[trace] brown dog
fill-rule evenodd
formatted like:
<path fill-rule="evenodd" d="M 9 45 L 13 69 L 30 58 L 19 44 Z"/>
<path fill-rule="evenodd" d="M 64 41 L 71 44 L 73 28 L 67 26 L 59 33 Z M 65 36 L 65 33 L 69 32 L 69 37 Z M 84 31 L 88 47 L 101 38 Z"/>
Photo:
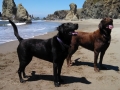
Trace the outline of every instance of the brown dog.
<path fill-rule="evenodd" d="M 99 53 L 100 53 L 100 62 L 99 60 L 100 68 L 102 69 L 106 69 L 102 64 L 103 57 L 105 53 L 105 52 L 109 46 L 110 45 L 111 37 L 111 31 L 113 27 L 113 20 L 110 18 L 105 18 L 102 20 L 101 21 L 98 27 L 99 27 L 99 29 L 95 31 L 90 33 L 91 32 L 78 32 L 78 34 L 79 35 L 75 36 L 72 37 L 71 46 L 69 49 L 69 53 L 67 57 L 67 65 L 69 66 L 71 63 L 71 56 L 75 53 L 78 48 L 79 45 L 89 50 L 94 51 L 94 70 L 98 72 L 100 70 L 97 67 L 97 61 Z"/>

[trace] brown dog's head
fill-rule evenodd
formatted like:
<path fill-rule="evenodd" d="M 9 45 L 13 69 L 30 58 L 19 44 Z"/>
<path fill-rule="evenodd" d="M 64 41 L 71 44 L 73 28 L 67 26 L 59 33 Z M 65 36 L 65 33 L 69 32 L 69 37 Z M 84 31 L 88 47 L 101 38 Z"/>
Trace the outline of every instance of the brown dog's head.
<path fill-rule="evenodd" d="M 113 24 L 113 19 L 109 18 L 105 18 L 103 19 L 102 19 L 98 27 L 99 27 L 99 28 L 102 33 L 106 33 L 110 34 L 113 27 L 114 27 Z"/>

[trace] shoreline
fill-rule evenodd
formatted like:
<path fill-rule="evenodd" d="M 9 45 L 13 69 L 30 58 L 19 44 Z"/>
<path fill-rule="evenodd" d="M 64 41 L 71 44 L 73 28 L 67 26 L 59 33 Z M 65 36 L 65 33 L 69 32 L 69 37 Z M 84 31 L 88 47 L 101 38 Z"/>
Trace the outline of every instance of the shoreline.
<path fill-rule="evenodd" d="M 82 21 L 76 21 L 64 20 L 48 20 L 44 22 L 50 22 L 63 23 L 70 22 L 75 23 L 79 23 L 80 24 L 81 23 L 82 25 Z M 3 43 L 0 44 L 1 45 L 15 41 L 18 41 L 16 40 L 18 39 L 14 40 Z M 45 34 L 41 35 L 37 35 L 33 37 L 30 38 L 35 38 L 40 36 L 47 35 Z M 50 33 L 52 32 L 46 32 L 48 33 L 46 34 Z M 79 29 L 81 29 L 80 27 Z M 53 32 L 55 31 L 51 31 Z"/>
<path fill-rule="evenodd" d="M 98 29 L 98 25 L 101 19 L 83 19 L 85 20 L 80 21 L 82 20 L 77 21 L 63 20 L 50 20 L 52 21 L 49 20 L 45 22 L 53 22 L 64 23 L 69 22 L 76 23 L 80 24 L 79 25 L 78 31 L 77 29 L 76 32 L 79 31 L 87 31 L 91 32 L 97 30 Z M 6 42 L 2 44 L 0 44 L 0 53 L 5 53 L 13 51 L 12 49 L 16 50 L 14 49 L 18 48 L 15 46 L 18 46 L 18 42 L 19 44 L 18 40 L 14 40 L 12 41 Z M 48 34 L 34 36 L 33 38 L 38 39 L 47 39 L 52 37 L 56 35 L 57 33 L 57 31 L 53 31 L 51 32 L 46 33 Z M 114 24 L 115 28 L 118 28 L 120 23 L 119 20 L 120 19 L 114 19 L 115 26 Z M 7 49 L 3 49 L 4 46 L 8 47 Z M 9 49 L 9 45 L 10 47 L 11 45 L 11 49 Z"/>
<path fill-rule="evenodd" d="M 96 27 L 97 25 L 100 22 L 101 19 L 82 19 L 82 20 L 78 20 L 78 21 L 70 21 L 70 20 L 46 20 L 45 22 L 67 23 L 66 22 L 78 23 L 79 24 L 79 29 L 81 29 L 81 30 L 85 28 L 85 26 L 89 25 L 90 22 L 91 26 L 93 25 L 94 27 L 96 27 L 96 30 L 98 27 Z M 118 26 L 120 23 L 118 23 L 119 22 L 119 19 L 114 19 L 114 20 L 116 22 L 117 25 L 116 26 Z M 9 41 L 1 44 L 0 44 L 0 46 L 7 43 L 9 43 L 14 41 L 17 41 L 18 40 Z M 39 37 L 40 36 L 46 35 L 46 34 L 43 34 L 43 35 L 37 35 L 33 37 L 33 38 Z M 51 32 L 47 32 L 47 34 L 51 33 Z M 95 20 L 96 22 L 93 22 Z M 84 23 L 86 23 L 85 25 Z M 54 32 L 53 30 L 52 32 Z M 83 30 L 84 31 L 84 30 Z M 31 38 L 32 38 L 32 37 Z"/>
<path fill-rule="evenodd" d="M 14 41 L 7 42 L 2 44 L 0 44 L 0 53 L 5 53 L 3 54 L 16 51 L 17 47 L 19 43 L 18 40 L 14 40 Z M 47 39 L 52 37 L 57 34 L 57 31 L 53 31 L 46 34 L 42 35 L 39 35 L 32 38 L 39 39 Z M 5 49 L 3 48 L 6 47 Z"/>

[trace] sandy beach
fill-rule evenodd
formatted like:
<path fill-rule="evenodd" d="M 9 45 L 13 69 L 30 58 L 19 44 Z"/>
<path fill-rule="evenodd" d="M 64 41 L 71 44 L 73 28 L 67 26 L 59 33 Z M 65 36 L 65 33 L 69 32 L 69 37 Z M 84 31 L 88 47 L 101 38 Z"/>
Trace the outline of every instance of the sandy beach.
<path fill-rule="evenodd" d="M 76 63 L 72 66 L 67 68 L 66 59 L 64 62 L 61 75 L 64 80 L 64 84 L 61 84 L 61 87 L 55 87 L 53 81 L 53 67 L 52 63 L 39 59 L 34 57 L 31 63 L 27 66 L 26 70 L 26 74 L 30 76 L 26 83 L 21 83 L 19 82 L 19 78 L 17 72 L 19 65 L 19 61 L 17 55 L 16 49 L 18 45 L 19 41 L 14 41 L 10 42 L 0 45 L 0 90 L 89 90 L 120 90 L 120 73 L 119 69 L 120 65 L 120 54 L 119 50 L 120 44 L 120 20 L 118 19 L 113 19 L 114 27 L 111 34 L 112 38 L 111 43 L 105 54 L 104 58 L 103 59 L 103 64 L 109 69 L 107 70 L 102 70 L 99 72 L 95 72 L 93 66 L 94 53 L 93 52 L 88 50 L 81 47 L 80 47 L 72 57 L 72 61 Z M 98 29 L 98 25 L 101 19 L 87 19 L 85 20 L 75 21 L 71 21 L 74 23 L 78 23 L 79 25 L 79 30 L 82 31 L 90 32 L 94 31 Z M 57 31 L 56 31 L 43 35 L 41 35 L 34 38 L 37 38 L 46 39 L 52 37 L 56 35 Z M 69 21 L 52 21 L 55 22 L 71 22 Z"/>

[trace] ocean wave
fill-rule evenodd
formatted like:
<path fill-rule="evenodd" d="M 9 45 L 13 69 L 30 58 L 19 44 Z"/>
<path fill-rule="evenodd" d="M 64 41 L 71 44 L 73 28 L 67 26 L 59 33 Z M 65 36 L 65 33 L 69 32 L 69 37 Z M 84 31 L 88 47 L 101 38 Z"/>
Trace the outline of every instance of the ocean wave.
<path fill-rule="evenodd" d="M 34 20 L 31 22 L 42 22 L 44 20 Z"/>
<path fill-rule="evenodd" d="M 17 25 L 25 25 L 27 23 L 14 23 Z M 7 26 L 11 26 L 11 24 L 7 24 Z"/>
<path fill-rule="evenodd" d="M 0 20 L 1 21 L 9 21 L 7 20 Z"/>
<path fill-rule="evenodd" d="M 35 31 L 33 32 L 38 31 L 45 30 L 47 28 L 44 27 L 42 28 L 32 30 Z"/>
<path fill-rule="evenodd" d="M 26 39 L 35 37 L 36 36 L 47 34 L 47 33 L 55 30 L 55 26 L 56 27 L 60 24 L 58 23 L 49 22 L 39 21 L 35 21 L 35 23 L 33 22 L 32 24 L 18 25 L 17 28 L 18 26 L 18 31 L 21 37 Z M 17 40 L 15 36 L 14 35 L 14 31 L 12 27 L 13 26 L 1 26 L 0 29 L 1 33 L 0 31 L 0 44 L 12 41 Z"/>

